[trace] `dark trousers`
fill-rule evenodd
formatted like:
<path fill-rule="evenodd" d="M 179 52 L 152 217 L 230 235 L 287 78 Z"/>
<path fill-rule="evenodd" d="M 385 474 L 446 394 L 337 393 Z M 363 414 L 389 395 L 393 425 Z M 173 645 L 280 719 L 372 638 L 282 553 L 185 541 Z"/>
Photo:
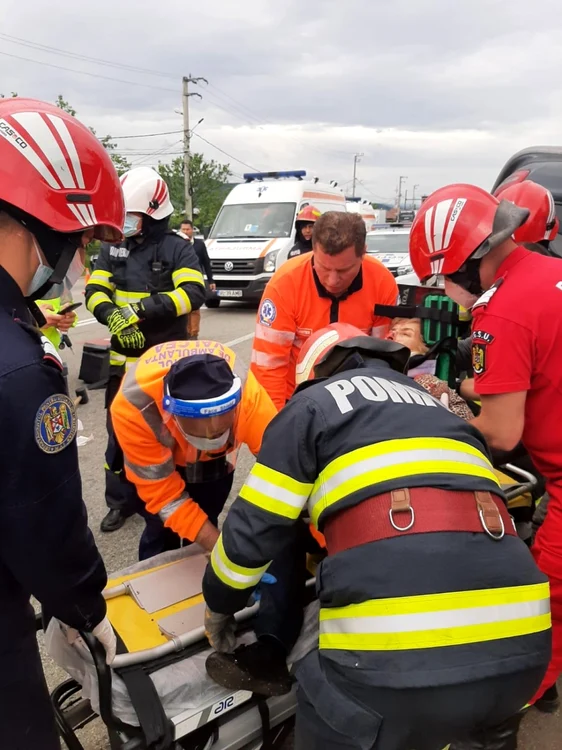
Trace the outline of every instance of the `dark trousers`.
<path fill-rule="evenodd" d="M 17 638 L 14 644 L 13 634 L 0 645 L 0 749 L 5 750 L 60 750 L 60 744 L 53 711 L 42 668 L 34 629 Z"/>
<path fill-rule="evenodd" d="M 138 512 L 145 520 L 146 524 L 140 540 L 139 549 L 139 560 L 144 560 L 166 551 L 177 549 L 189 542 L 180 538 L 178 534 L 166 527 L 159 517 L 148 512 L 143 502 Z M 218 522 L 218 518 L 228 498 L 233 483 L 233 472 L 222 478 L 214 481 L 194 484 L 186 483 L 186 489 L 192 498 L 205 512 L 208 516 L 210 521 L 216 526 Z"/>
<path fill-rule="evenodd" d="M 138 496 L 135 486 L 126 477 L 124 466 L 124 455 L 113 429 L 110 412 L 110 406 L 118 392 L 123 378 L 123 374 L 110 374 L 106 389 L 105 405 L 106 409 L 106 427 L 108 435 L 108 439 L 105 456 L 105 498 L 107 507 L 111 510 L 118 510 L 125 516 L 130 516 L 141 511 L 144 505 Z"/>
<path fill-rule="evenodd" d="M 333 665 L 315 651 L 307 655 L 298 665 L 296 674 L 298 683 L 295 750 L 413 750 L 441 750 L 455 739 L 463 739 L 472 731 L 498 725 L 521 710 L 538 686 L 544 673 L 544 666 L 520 672 L 462 684 L 435 687 L 394 689 L 369 686 L 368 682 L 359 682 L 355 673 Z"/>
<path fill-rule="evenodd" d="M 276 582 L 272 584 L 260 584 L 260 603 L 259 616 L 256 621 L 255 632 L 258 639 L 272 638 L 282 645 L 288 654 L 298 639 L 303 623 L 303 611 L 306 604 L 306 593 L 305 584 L 307 576 L 306 563 L 307 552 L 313 554 L 320 552 L 320 548 L 310 533 L 306 524 L 300 519 L 295 525 L 291 538 L 280 553 L 274 559 L 267 572 L 276 578 Z"/>

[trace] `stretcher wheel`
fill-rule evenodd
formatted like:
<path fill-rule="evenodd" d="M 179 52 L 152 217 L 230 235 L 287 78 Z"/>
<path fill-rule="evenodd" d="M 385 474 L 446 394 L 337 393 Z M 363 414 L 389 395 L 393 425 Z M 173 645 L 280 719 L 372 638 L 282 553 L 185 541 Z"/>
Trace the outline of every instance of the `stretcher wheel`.
<path fill-rule="evenodd" d="M 58 732 L 69 750 L 85 750 L 76 735 L 74 730 L 85 726 L 97 717 L 89 702 L 79 696 L 82 687 L 73 679 L 69 679 L 59 685 L 52 691 L 51 696 Z"/>

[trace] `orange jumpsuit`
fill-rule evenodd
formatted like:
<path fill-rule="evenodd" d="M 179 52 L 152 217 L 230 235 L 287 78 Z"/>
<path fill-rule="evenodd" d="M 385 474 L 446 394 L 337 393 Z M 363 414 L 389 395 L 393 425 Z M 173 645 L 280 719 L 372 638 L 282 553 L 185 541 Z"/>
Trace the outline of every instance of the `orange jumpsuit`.
<path fill-rule="evenodd" d="M 187 493 L 184 479 L 176 467 L 186 467 L 186 474 L 203 462 L 226 456 L 224 449 L 214 452 L 198 451 L 186 441 L 175 421 L 162 407 L 164 379 L 173 363 L 188 355 L 207 353 L 224 357 L 234 370 L 236 355 L 232 350 L 216 342 L 201 340 L 171 342 L 158 345 L 144 353 L 127 373 L 120 389 L 111 406 L 111 415 L 116 435 L 124 453 L 127 478 L 135 485 L 139 496 L 150 513 L 160 516 L 164 523 L 181 537 L 193 541 L 207 519 L 207 515 Z M 245 443 L 254 455 L 259 452 L 264 431 L 277 412 L 267 393 L 249 372 L 244 388 L 233 431 L 233 444 L 227 450 L 227 460 L 233 460 L 240 444 Z"/>
<path fill-rule="evenodd" d="M 313 253 L 307 253 L 286 262 L 274 275 L 265 288 L 258 314 L 251 360 L 251 370 L 270 395 L 277 409 L 281 409 L 295 390 L 295 370 L 300 348 L 312 333 L 335 322 L 346 322 L 354 325 L 370 335 L 385 336 L 389 319 L 375 315 L 375 304 L 392 305 L 396 304 L 398 293 L 396 281 L 390 272 L 377 260 L 369 256 L 364 257 L 361 271 L 345 294 L 336 299 L 325 291 L 313 271 Z"/>

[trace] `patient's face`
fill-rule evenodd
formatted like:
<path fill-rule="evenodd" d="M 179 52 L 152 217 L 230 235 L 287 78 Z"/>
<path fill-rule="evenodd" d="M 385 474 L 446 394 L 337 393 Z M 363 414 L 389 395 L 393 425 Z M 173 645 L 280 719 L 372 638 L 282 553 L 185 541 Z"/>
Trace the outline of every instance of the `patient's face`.
<path fill-rule="evenodd" d="M 412 355 L 417 354 L 424 354 L 429 350 L 422 338 L 420 320 L 416 319 L 396 318 L 392 323 L 386 338 L 397 342 L 409 348 Z"/>

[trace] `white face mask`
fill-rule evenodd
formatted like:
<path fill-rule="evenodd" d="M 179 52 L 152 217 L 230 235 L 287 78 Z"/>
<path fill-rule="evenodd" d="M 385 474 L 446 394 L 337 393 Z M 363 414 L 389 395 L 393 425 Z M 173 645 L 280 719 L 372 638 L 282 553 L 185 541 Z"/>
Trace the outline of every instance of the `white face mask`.
<path fill-rule="evenodd" d="M 197 450 L 208 451 L 218 450 L 224 447 L 228 441 L 230 434 L 230 428 L 224 432 L 224 433 L 217 437 L 213 438 L 205 438 L 191 435 L 182 431 L 182 433 L 188 442 L 196 448 Z"/>
<path fill-rule="evenodd" d="M 33 239 L 34 248 L 38 259 L 38 266 L 32 278 L 27 291 L 27 296 L 31 296 L 45 284 L 47 283 L 55 270 L 44 264 L 42 258 L 38 244 L 33 236 Z"/>
<path fill-rule="evenodd" d="M 459 305 L 467 310 L 471 309 L 478 299 L 477 295 L 472 294 L 457 284 L 445 277 L 445 282 L 444 287 L 446 295 Z"/>

